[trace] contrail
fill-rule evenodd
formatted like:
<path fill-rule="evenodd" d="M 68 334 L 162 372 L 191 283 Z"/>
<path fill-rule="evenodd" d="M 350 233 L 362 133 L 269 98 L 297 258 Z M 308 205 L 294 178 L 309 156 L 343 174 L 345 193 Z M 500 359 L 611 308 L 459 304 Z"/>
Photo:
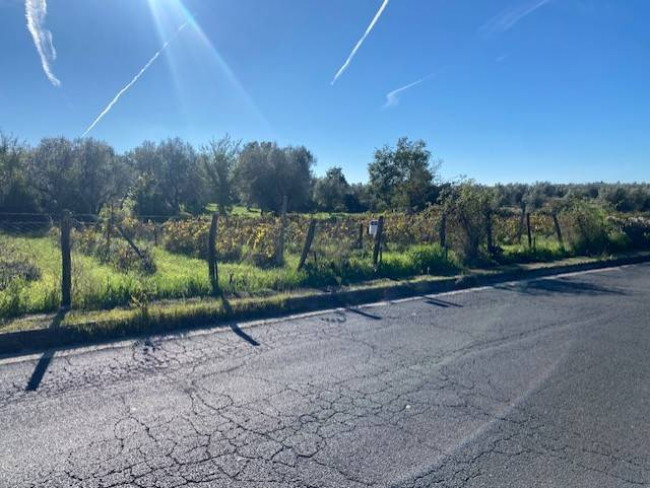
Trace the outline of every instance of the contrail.
<path fill-rule="evenodd" d="M 118 101 L 140 78 L 147 70 L 158 58 L 162 53 L 176 38 L 186 26 L 187 22 L 181 25 L 172 38 L 166 41 L 162 46 L 145 65 L 125 87 L 121 89 L 106 107 L 85 131 L 81 137 L 85 137 L 101 120 L 113 107 Z"/>
<path fill-rule="evenodd" d="M 41 61 L 42 68 L 50 82 L 57 87 L 61 85 L 60 81 L 54 74 L 51 68 L 50 63 L 56 59 L 57 55 L 53 42 L 52 33 L 45 28 L 45 21 L 47 13 L 47 5 L 46 0 L 25 0 L 25 9 L 28 29 L 32 37 Z"/>
<path fill-rule="evenodd" d="M 347 69 L 355 55 L 373 29 L 375 25 L 383 13 L 386 7 L 388 6 L 389 0 L 383 0 L 382 4 L 363 35 L 357 43 L 344 63 L 338 71 L 330 84 L 334 85 L 337 80 L 346 69 Z"/>
<path fill-rule="evenodd" d="M 386 96 L 386 102 L 383 108 L 392 108 L 398 106 L 400 99 L 399 95 L 408 90 L 416 86 L 421 84 L 429 79 L 432 75 L 427 75 L 427 76 L 397 89 L 390 92 Z"/>
<path fill-rule="evenodd" d="M 483 34 L 488 36 L 499 32 L 505 32 L 513 27 L 525 17 L 531 14 L 548 3 L 552 0 L 532 0 L 525 4 L 513 8 L 507 9 L 503 11 L 485 23 L 479 30 Z"/>

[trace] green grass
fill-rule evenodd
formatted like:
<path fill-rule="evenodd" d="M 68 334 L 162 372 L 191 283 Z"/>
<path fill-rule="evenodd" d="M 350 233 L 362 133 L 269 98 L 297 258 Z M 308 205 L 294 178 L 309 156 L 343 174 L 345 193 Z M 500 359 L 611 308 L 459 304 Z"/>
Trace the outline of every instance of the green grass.
<path fill-rule="evenodd" d="M 9 243 L 16 249 L 19 257 L 34 263 L 38 266 L 41 276 L 39 280 L 26 282 L 21 280 L 13 284 L 6 289 L 0 292 L 0 316 L 13 316 L 28 313 L 35 313 L 51 311 L 57 308 L 60 301 L 60 276 L 61 256 L 60 252 L 49 237 L 2 237 L 2 241 Z"/>
<path fill-rule="evenodd" d="M 531 263 L 538 262 L 546 262 L 558 260 L 566 258 L 572 255 L 570 251 L 561 246 L 557 241 L 546 239 L 538 239 L 535 243 L 534 247 L 530 248 L 527 244 L 513 245 L 508 245 L 502 246 L 503 251 L 502 255 L 498 258 L 499 264 Z"/>
<path fill-rule="evenodd" d="M 306 290 L 301 292 L 281 293 L 266 297 L 227 298 L 205 298 L 173 301 L 143 302 L 131 307 L 102 310 L 74 310 L 65 315 L 59 326 L 74 334 L 81 343 L 87 340 L 98 340 L 142 333 L 159 333 L 174 329 L 198 327 L 217 323 L 224 320 L 238 320 L 260 318 L 300 310 L 300 306 L 321 307 L 329 303 L 327 297 L 315 291 Z M 54 314 L 38 316 L 27 316 L 10 321 L 0 322 L 0 333 L 14 332 L 47 328 L 55 315 Z M 550 263 L 541 262 L 515 265 L 517 269 L 529 270 L 590 263 L 608 259 L 604 256 L 596 257 L 572 257 Z M 362 284 L 345 287 L 346 290 L 370 290 L 377 287 L 393 286 L 395 280 L 383 278 L 367 281 Z M 513 270 L 512 265 L 489 269 L 467 270 L 470 277 Z M 421 282 L 429 282 L 447 279 L 441 276 L 430 277 L 418 276 L 398 281 L 401 285 L 407 283 L 415 285 Z M 410 259 L 392 254 L 385 263 L 389 267 L 405 267 Z M 629 257 L 648 257 L 648 253 L 637 252 L 625 255 Z"/>
<path fill-rule="evenodd" d="M 310 260 L 302 271 L 297 271 L 298 255 L 287 253 L 285 266 L 265 269 L 246 263 L 220 263 L 219 268 L 219 287 L 226 296 L 253 297 L 269 296 L 301 289 L 337 285 L 346 285 L 381 278 L 399 279 L 422 274 L 449 274 L 457 271 L 460 266 L 452 259 L 447 261 L 438 246 L 416 246 L 404 253 L 384 252 L 382 264 L 375 270 L 368 252 L 359 251 L 346 258 L 319 259 L 315 264 Z M 183 299 L 211 296 L 211 289 L 205 261 L 169 252 L 158 246 L 152 249 L 157 272 L 149 275 L 135 271 L 123 272 L 90 256 L 74 251 L 72 255 L 73 275 L 73 309 L 84 310 L 109 309 L 126 305 L 140 306 L 144 303 L 170 299 Z M 20 250 L 21 257 L 36 265 L 40 269 L 41 278 L 31 282 L 17 281 L 9 288 L 0 292 L 0 319 L 28 314 L 52 312 L 58 309 L 61 295 L 61 255 L 56 241 L 50 237 L 26 237 L 4 236 L 5 242 L 10 242 L 13 248 Z"/>

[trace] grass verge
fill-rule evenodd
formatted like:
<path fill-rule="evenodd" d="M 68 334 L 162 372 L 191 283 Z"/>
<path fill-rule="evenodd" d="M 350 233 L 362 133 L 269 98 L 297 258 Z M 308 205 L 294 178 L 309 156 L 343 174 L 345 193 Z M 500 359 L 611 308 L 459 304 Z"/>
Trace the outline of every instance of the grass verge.
<path fill-rule="evenodd" d="M 406 280 L 378 280 L 359 286 L 344 287 L 333 293 L 311 292 L 277 294 L 273 296 L 234 299 L 214 298 L 195 299 L 152 303 L 143 303 L 136 307 L 99 311 L 71 311 L 62 318 L 53 314 L 26 317 L 6 322 L 0 329 L 0 337 L 22 332 L 28 334 L 15 347 L 10 344 L 0 348 L 3 353 L 10 353 L 26 348 L 39 348 L 38 340 L 30 342 L 29 332 L 40 333 L 41 339 L 47 336 L 47 347 L 94 342 L 118 338 L 212 326 L 228 321 L 249 320 L 329 308 L 336 306 L 348 306 L 375 301 L 451 290 L 507 280 L 550 275 L 554 273 L 648 261 L 650 253 L 636 253 L 608 258 L 570 258 L 554 262 L 504 266 L 498 268 L 474 270 L 466 274 L 449 277 L 420 276 Z M 54 320 L 58 320 L 58 330 L 48 329 Z"/>

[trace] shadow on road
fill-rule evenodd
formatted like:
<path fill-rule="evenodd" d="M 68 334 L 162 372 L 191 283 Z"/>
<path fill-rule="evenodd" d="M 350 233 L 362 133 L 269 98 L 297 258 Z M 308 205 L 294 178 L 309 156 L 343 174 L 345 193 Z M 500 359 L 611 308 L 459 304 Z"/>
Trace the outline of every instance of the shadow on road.
<path fill-rule="evenodd" d="M 26 387 L 26 391 L 36 391 L 38 388 L 54 356 L 55 352 L 53 351 L 48 351 L 43 354 L 39 360 Z M 61 324 L 67 313 L 65 310 L 60 310 L 54 317 L 49 326 L 50 329 L 57 329 Z"/>
<path fill-rule="evenodd" d="M 255 347 L 259 346 L 261 344 L 253 338 L 240 328 L 238 324 L 234 323 L 230 325 L 231 329 L 235 334 L 243 339 L 251 345 Z"/>
<path fill-rule="evenodd" d="M 555 279 L 547 279 L 539 280 L 523 283 L 496 285 L 495 288 L 501 290 L 512 291 L 529 295 L 543 295 L 560 294 L 583 295 L 593 296 L 604 295 L 624 295 L 624 292 L 610 287 L 606 287 L 584 281 L 579 281 L 574 279 L 560 278 Z"/>
<path fill-rule="evenodd" d="M 380 316 L 369 313 L 361 309 L 355 308 L 346 307 L 345 310 L 348 312 L 360 315 L 366 318 L 368 318 L 374 320 L 382 320 L 382 317 Z"/>
<path fill-rule="evenodd" d="M 261 344 L 241 329 L 239 325 L 233 322 L 230 326 L 231 330 L 238 336 L 243 339 L 255 348 Z M 226 296 L 222 293 L 220 297 L 222 301 L 225 310 L 228 315 L 232 315 L 233 311 L 232 307 L 229 302 Z"/>
<path fill-rule="evenodd" d="M 48 351 L 42 355 L 26 387 L 26 391 L 35 391 L 38 389 L 48 367 L 51 362 L 54 355 L 54 351 Z"/>
<path fill-rule="evenodd" d="M 453 307 L 460 308 L 464 307 L 462 305 L 447 301 L 439 299 L 431 298 L 426 298 L 425 303 L 436 306 L 446 308 Z"/>

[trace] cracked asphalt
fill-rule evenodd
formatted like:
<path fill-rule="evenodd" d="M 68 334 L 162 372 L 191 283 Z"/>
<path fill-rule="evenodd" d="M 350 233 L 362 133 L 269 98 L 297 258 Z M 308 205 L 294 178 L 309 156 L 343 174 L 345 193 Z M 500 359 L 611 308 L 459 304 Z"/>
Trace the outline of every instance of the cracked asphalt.
<path fill-rule="evenodd" d="M 417 299 L 200 332 L 0 361 L 0 487 L 521 487 L 650 487 L 650 265 L 639 265 L 427 297 Z"/>

